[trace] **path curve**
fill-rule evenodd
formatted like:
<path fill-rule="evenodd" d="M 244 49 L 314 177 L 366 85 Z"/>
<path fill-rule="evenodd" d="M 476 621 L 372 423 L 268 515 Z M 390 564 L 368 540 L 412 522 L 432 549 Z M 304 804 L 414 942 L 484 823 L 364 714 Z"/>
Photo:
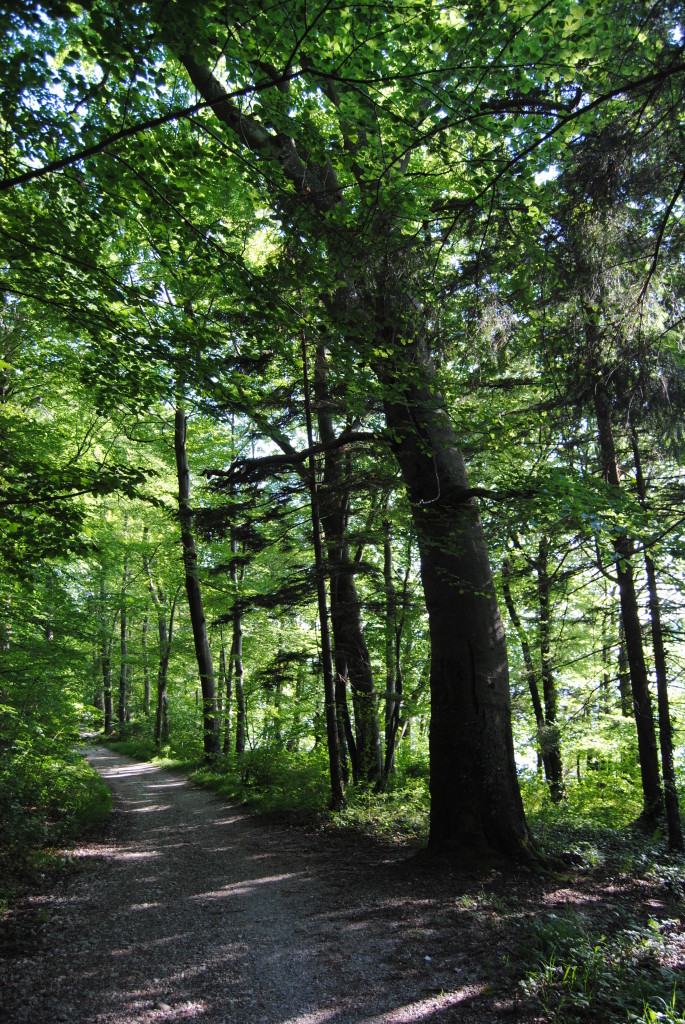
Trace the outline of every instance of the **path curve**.
<path fill-rule="evenodd" d="M 114 810 L 103 841 L 83 845 L 73 853 L 78 865 L 53 891 L 29 899 L 38 931 L 37 948 L 7 960 L 3 982 L 3 1021 L 22 1024 L 139 1024 L 196 1021 L 206 1024 L 319 1024 L 490 1021 L 500 1017 L 484 995 L 484 982 L 474 974 L 475 947 L 469 959 L 469 924 L 460 936 L 431 925 L 432 904 L 397 864 L 356 863 L 352 844 L 339 846 L 299 831 L 273 827 L 187 781 L 184 776 L 95 747 L 84 753 L 113 790 Z"/>

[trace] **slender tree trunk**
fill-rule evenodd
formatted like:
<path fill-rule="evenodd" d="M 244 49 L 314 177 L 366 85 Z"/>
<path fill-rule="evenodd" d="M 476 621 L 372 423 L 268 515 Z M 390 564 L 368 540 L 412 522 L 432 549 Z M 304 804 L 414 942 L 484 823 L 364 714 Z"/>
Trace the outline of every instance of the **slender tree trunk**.
<path fill-rule="evenodd" d="M 560 740 L 557 722 L 557 698 L 556 683 L 552 668 L 551 640 L 550 587 L 548 567 L 549 543 L 547 536 L 542 536 L 539 541 L 536 565 L 538 580 L 539 623 L 541 667 L 545 721 L 544 729 L 541 735 L 541 741 L 546 768 L 549 772 L 548 779 L 552 801 L 559 802 L 564 796 L 563 768 L 560 747 Z"/>
<path fill-rule="evenodd" d="M 111 647 L 111 640 L 104 642 L 101 654 L 101 663 L 103 679 L 104 726 L 104 735 L 111 736 L 113 729 L 113 709 L 112 682 Z"/>
<path fill-rule="evenodd" d="M 386 781 L 394 770 L 397 742 L 400 726 L 400 718 L 403 683 L 399 654 L 401 638 L 400 627 L 398 619 L 397 596 L 393 575 L 393 562 L 391 529 L 389 521 L 383 521 L 384 544 L 384 566 L 385 614 L 385 655 L 386 677 L 384 778 Z"/>
<path fill-rule="evenodd" d="M 528 860 L 539 857 L 527 826 L 517 780 L 511 725 L 508 667 L 504 627 L 499 613 L 481 520 L 474 498 L 470 494 L 466 469 L 428 358 L 416 342 L 403 345 L 403 361 L 384 371 L 386 421 L 411 504 L 418 542 L 431 641 L 431 723 L 430 727 L 431 789 L 430 848 L 448 847 L 463 855 L 479 856 L 493 850 Z M 391 351 L 398 350 L 392 335 L 384 346 Z"/>
<path fill-rule="evenodd" d="M 153 582 L 148 559 L 144 557 L 144 563 L 148 579 L 150 592 L 157 614 L 159 645 L 159 658 L 157 682 L 157 698 L 155 720 L 155 730 L 154 741 L 156 745 L 164 745 L 169 740 L 169 724 L 167 687 L 168 671 L 173 633 L 174 616 L 180 588 L 178 588 L 174 597 L 169 615 L 169 621 L 167 627 L 166 615 L 167 611 L 165 598 L 161 587 L 156 588 Z"/>
<path fill-rule="evenodd" d="M 149 601 L 146 608 L 142 626 L 142 633 L 141 642 L 143 658 L 143 671 L 144 687 L 143 704 L 145 717 L 149 718 L 150 714 L 151 688 L 149 662 L 148 642 L 149 624 Z"/>
<path fill-rule="evenodd" d="M 109 629 L 107 623 L 106 592 L 103 572 L 100 581 L 99 606 L 100 632 L 100 664 L 102 675 L 102 683 L 104 722 L 104 733 L 106 737 L 112 734 L 114 722 L 114 713 L 112 689 L 112 666 L 111 662 L 112 648 L 112 633 Z"/>
<path fill-rule="evenodd" d="M 512 597 L 510 584 L 511 574 L 511 567 L 509 559 L 505 557 L 502 567 L 502 586 L 505 603 L 510 619 L 518 637 L 523 656 L 526 680 L 531 699 L 536 726 L 538 753 L 538 768 L 541 758 L 546 780 L 551 792 L 553 770 L 547 758 L 547 751 L 543 739 L 545 728 L 545 719 L 543 705 L 540 695 L 533 657 L 529 643 Z"/>
<path fill-rule="evenodd" d="M 631 717 L 632 707 L 632 698 L 630 680 L 630 675 L 623 623 L 622 618 L 619 618 L 619 639 L 618 662 L 618 681 L 620 700 L 621 713 L 623 717 Z"/>
<path fill-rule="evenodd" d="M 220 627 L 220 679 L 224 694 L 223 739 L 222 753 L 226 754 L 230 752 L 232 729 L 233 663 L 233 656 L 232 647 L 227 662 L 225 645 L 223 633 L 223 627 Z"/>
<path fill-rule="evenodd" d="M 239 756 L 245 752 L 246 736 L 246 710 L 244 688 L 244 670 L 242 656 L 242 610 L 240 602 L 240 593 L 241 573 L 238 569 L 237 554 L 237 542 L 232 529 L 231 534 L 231 549 L 232 553 L 231 576 L 233 591 L 232 634 L 229 668 L 229 676 L 235 680 L 236 722 L 235 751 Z"/>
<path fill-rule="evenodd" d="M 649 822 L 658 818 L 664 807 L 661 789 L 654 718 L 643 646 L 639 610 L 632 565 L 634 551 L 632 541 L 622 533 L 614 539 L 614 545 L 621 611 L 630 673 L 632 699 L 637 732 L 639 757 L 644 801 L 643 817 Z M 607 485 L 616 488 L 620 487 L 620 476 L 612 426 L 610 399 L 601 377 L 595 385 L 594 400 L 598 431 L 599 450 L 603 477 Z"/>
<path fill-rule="evenodd" d="M 244 690 L 244 670 L 242 656 L 242 618 L 240 605 L 236 604 L 233 611 L 231 657 L 235 682 L 236 712 L 236 752 L 239 756 L 244 753 L 246 741 L 246 710 Z"/>
<path fill-rule="evenodd" d="M 198 572 L 198 559 L 192 527 L 192 513 L 190 503 L 190 477 L 186 447 L 186 416 L 180 405 L 175 411 L 175 448 L 179 495 L 179 514 L 185 573 L 185 583 L 202 694 L 203 741 L 205 756 L 211 757 L 220 753 L 218 706 L 212 657 L 208 638 Z"/>
<path fill-rule="evenodd" d="M 665 806 L 670 850 L 683 851 L 683 838 L 674 765 L 672 729 L 669 704 L 667 668 L 655 563 L 650 554 L 645 550 L 645 562 L 648 585 L 651 628 L 657 686 L 658 719 Z M 630 426 L 638 493 L 643 507 L 647 507 L 646 485 L 643 473 L 637 434 L 632 422 Z"/>
<path fill-rule="evenodd" d="M 309 486 L 317 587 L 323 676 L 324 680 L 324 702 L 331 788 L 331 807 L 335 810 L 341 809 L 345 803 L 344 790 L 339 745 L 335 685 L 332 650 L 329 628 L 325 578 L 325 566 L 321 530 L 321 521 L 315 456 L 313 452 L 313 432 L 306 338 L 302 337 L 301 344 L 308 446 L 310 451 L 309 462 Z"/>
<path fill-rule="evenodd" d="M 347 542 L 349 493 L 341 450 L 330 447 L 324 457 L 323 484 L 318 492 L 322 525 L 327 546 L 331 612 L 337 678 L 349 679 L 353 702 L 355 726 L 355 741 L 353 771 L 356 780 L 379 782 L 382 774 L 382 753 L 377 702 L 370 657 L 366 641 L 354 575 L 354 567 Z M 316 352 L 314 375 L 315 406 L 320 440 L 328 446 L 336 439 L 328 381 L 328 363 L 326 350 L 320 345 Z"/>
<path fill-rule="evenodd" d="M 128 559 L 125 555 L 121 596 L 120 627 L 120 669 L 118 703 L 118 721 L 120 734 L 124 729 L 126 721 L 127 699 L 127 678 L 128 660 L 127 637 L 127 595 L 128 573 Z"/>

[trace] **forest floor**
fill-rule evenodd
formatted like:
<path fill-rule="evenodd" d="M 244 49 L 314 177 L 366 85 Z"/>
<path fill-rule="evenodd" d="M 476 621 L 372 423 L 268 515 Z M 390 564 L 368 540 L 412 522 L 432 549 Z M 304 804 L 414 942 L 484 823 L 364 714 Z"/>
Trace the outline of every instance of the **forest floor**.
<path fill-rule="evenodd" d="M 68 869 L 46 879 L 43 891 L 24 894 L 11 911 L 0 930 L 0 1018 L 10 1024 L 139 1024 L 196 1021 L 200 1024 L 344 1024 L 399 1024 L 407 1022 L 490 1024 L 495 1021 L 540 1022 L 569 1020 L 549 975 L 550 992 L 525 982 L 527 965 L 545 945 L 539 940 L 565 920 L 586 935 L 606 935 L 630 918 L 638 937 L 655 919 L 671 932 L 659 949 L 675 972 L 685 966 L 681 892 L 667 880 L 601 876 L 540 877 L 523 870 L 459 873 L 412 856 L 411 850 L 353 836 L 340 837 L 272 824 L 188 782 L 183 775 L 94 747 L 86 755 L 112 788 L 115 808 L 104 828 L 70 853 Z M 601 1020 L 590 1007 L 583 1020 Z"/>

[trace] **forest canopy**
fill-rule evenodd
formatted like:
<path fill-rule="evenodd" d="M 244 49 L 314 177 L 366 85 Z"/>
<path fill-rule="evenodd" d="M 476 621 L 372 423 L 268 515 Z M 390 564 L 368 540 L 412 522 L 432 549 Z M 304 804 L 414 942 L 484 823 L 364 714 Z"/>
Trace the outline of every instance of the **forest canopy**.
<path fill-rule="evenodd" d="M 23 804 L 15 781 L 68 752 L 87 716 L 95 728 L 207 759 L 245 780 L 282 773 L 293 801 L 313 786 L 314 800 L 339 812 L 360 793 L 412 786 L 429 810 L 427 845 L 463 858 L 488 852 L 536 863 L 545 857 L 525 818 L 539 800 L 577 809 L 582 792 L 655 828 L 663 819 L 671 849 L 681 849 L 683 492 L 684 14 L 679 3 L 475 3 L 209 2 L 17 2 L 0 14 L 2 49 L 0 247 L 0 742 L 9 845 Z"/>

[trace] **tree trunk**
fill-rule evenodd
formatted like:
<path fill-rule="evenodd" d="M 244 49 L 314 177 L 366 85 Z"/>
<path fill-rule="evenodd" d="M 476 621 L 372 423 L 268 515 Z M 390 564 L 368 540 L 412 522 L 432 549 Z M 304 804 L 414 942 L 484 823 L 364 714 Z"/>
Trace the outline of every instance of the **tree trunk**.
<path fill-rule="evenodd" d="M 218 706 L 212 657 L 208 638 L 198 572 L 198 559 L 192 527 L 192 513 L 190 505 L 190 477 L 186 447 L 186 417 L 183 409 L 179 406 L 175 412 L 175 449 L 179 494 L 179 514 L 185 574 L 185 583 L 202 695 L 203 742 L 205 756 L 210 757 L 220 754 Z"/>
<path fill-rule="evenodd" d="M 427 355 L 416 342 L 403 346 L 404 359 L 387 380 L 385 406 L 386 421 L 411 504 L 417 535 L 431 641 L 431 723 L 430 727 L 431 799 L 429 847 L 448 847 L 464 855 L 478 856 L 494 849 L 509 856 L 533 859 L 538 856 L 526 822 L 516 774 L 511 726 L 508 665 L 504 630 L 497 603 L 482 525 L 474 498 L 470 496 L 466 470 Z"/>
<path fill-rule="evenodd" d="M 395 768 L 395 759 L 398 737 L 400 733 L 400 718 L 403 684 L 400 656 L 401 632 L 401 625 L 398 619 L 397 595 L 393 577 L 393 562 L 391 529 L 389 521 L 383 520 L 384 544 L 385 635 L 386 694 L 385 709 L 385 740 L 384 781 L 386 782 Z"/>
<path fill-rule="evenodd" d="M 144 714 L 148 719 L 150 715 L 150 708 L 151 688 L 149 662 L 148 642 L 149 624 L 149 601 L 146 606 L 145 615 L 143 621 L 141 642 L 143 657 L 143 667 L 144 689 L 143 702 Z"/>
<path fill-rule="evenodd" d="M 313 431 L 306 340 L 303 336 L 301 346 L 308 447 L 310 452 L 308 464 L 308 477 L 316 574 L 323 677 L 324 681 L 324 703 L 331 789 L 331 807 L 336 811 L 345 805 L 344 787 L 340 757 L 333 658 L 329 627 L 325 580 L 325 566 L 323 550 L 316 462 L 313 452 Z"/>
<path fill-rule="evenodd" d="M 354 710 L 355 738 L 353 773 L 356 780 L 379 783 L 382 773 L 382 752 L 377 703 L 370 657 L 366 641 L 347 537 L 349 513 L 349 490 L 343 465 L 343 454 L 340 449 L 329 447 L 324 456 L 323 484 L 318 491 L 322 525 L 326 542 L 330 585 L 331 622 L 333 631 L 335 660 L 338 679 L 349 679 Z M 327 352 L 320 345 L 316 352 L 314 375 L 315 406 L 320 440 L 324 445 L 332 445 L 336 438 L 332 413 L 332 403 L 328 385 Z"/>
<path fill-rule="evenodd" d="M 644 653 L 638 603 L 631 561 L 634 552 L 632 541 L 622 533 L 614 537 L 614 549 L 617 557 L 616 564 L 621 610 L 630 675 L 634 715 L 636 724 L 640 767 L 644 802 L 643 817 L 648 821 L 654 821 L 663 811 L 663 797 L 661 792 L 655 727 L 648 677 Z M 602 378 L 595 383 L 594 402 L 597 422 L 599 451 L 603 478 L 610 487 L 620 487 L 620 475 L 611 419 L 610 399 Z"/>
<path fill-rule="evenodd" d="M 531 699 L 536 726 L 538 753 L 538 769 L 541 758 L 545 776 L 551 794 L 552 787 L 553 768 L 548 759 L 547 748 L 543 740 L 545 729 L 545 718 L 543 706 L 539 691 L 537 677 L 530 645 L 514 603 L 510 588 L 511 568 L 509 560 L 506 556 L 502 566 L 502 585 L 506 608 L 519 640 L 524 660 L 525 675 Z"/>
<path fill-rule="evenodd" d="M 126 723 L 128 650 L 127 645 L 127 594 L 128 572 L 128 560 L 126 555 L 124 561 L 123 577 L 121 593 L 120 632 L 120 670 L 118 704 L 118 722 L 120 735 L 123 731 Z"/>
<path fill-rule="evenodd" d="M 111 736 L 113 729 L 113 707 L 112 684 L 111 647 L 111 639 L 103 645 L 101 653 L 101 663 L 103 679 L 104 728 L 104 735 Z"/>
<path fill-rule="evenodd" d="M 233 674 L 233 647 L 231 646 L 227 663 L 226 652 L 222 626 L 220 631 L 220 678 L 222 682 L 224 693 L 223 750 L 224 755 L 229 754 L 231 746 L 232 724 Z"/>
<path fill-rule="evenodd" d="M 233 611 L 231 658 L 232 670 L 235 681 L 235 691 L 237 715 L 236 720 L 236 752 L 239 756 L 245 752 L 246 732 L 246 710 L 244 692 L 244 670 L 242 656 L 242 619 L 240 605 L 236 604 Z"/>
<path fill-rule="evenodd" d="M 657 699 L 662 772 L 664 783 L 664 798 L 670 850 L 683 851 L 683 839 L 674 764 L 672 730 L 669 702 L 667 668 L 655 563 L 650 554 L 645 550 L 645 562 L 648 585 L 651 628 L 657 686 Z M 643 507 L 647 507 L 646 483 L 643 474 L 637 434 L 632 422 L 630 427 L 638 493 Z"/>
<path fill-rule="evenodd" d="M 630 675 L 623 623 L 622 617 L 619 621 L 618 677 L 618 685 L 619 689 L 621 713 L 623 717 L 631 717 L 632 705 L 632 699 L 630 679 Z"/>
<path fill-rule="evenodd" d="M 546 765 L 549 771 L 548 779 L 552 801 L 558 802 L 564 798 L 563 768 L 560 747 L 559 731 L 556 720 L 557 708 L 557 698 L 556 683 L 552 668 L 551 653 L 550 583 L 548 569 L 549 539 L 543 535 L 539 541 L 536 565 L 538 581 L 539 623 L 541 667 L 545 721 L 544 729 L 541 735 L 543 758 L 547 758 Z"/>
<path fill-rule="evenodd" d="M 111 659 L 113 638 L 107 624 L 106 593 L 103 573 L 100 580 L 99 607 L 100 631 L 100 663 L 103 686 L 104 735 L 109 737 L 112 733 L 114 722 L 114 713 L 112 689 L 112 668 Z"/>

